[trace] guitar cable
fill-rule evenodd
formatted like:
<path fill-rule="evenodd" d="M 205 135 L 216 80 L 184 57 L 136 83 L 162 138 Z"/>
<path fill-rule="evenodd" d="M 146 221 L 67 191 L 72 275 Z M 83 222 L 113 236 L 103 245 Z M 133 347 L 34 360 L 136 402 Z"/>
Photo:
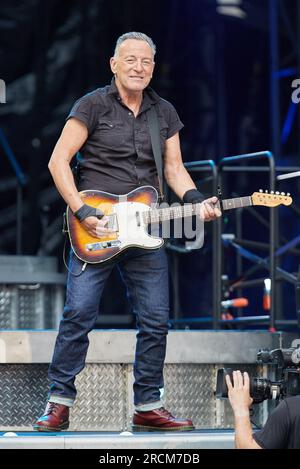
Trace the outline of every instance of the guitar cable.
<path fill-rule="evenodd" d="M 68 237 L 66 235 L 65 238 L 63 250 L 63 262 L 65 266 L 67 271 L 72 275 L 76 277 L 78 277 L 85 271 L 87 264 L 87 262 L 83 263 L 82 267 L 79 273 L 72 272 L 69 268 L 67 264 L 66 257 L 66 251 L 67 241 Z M 65 230 L 64 232 L 63 230 L 64 234 L 66 234 Z M 74 254 L 74 251 L 73 252 Z"/>

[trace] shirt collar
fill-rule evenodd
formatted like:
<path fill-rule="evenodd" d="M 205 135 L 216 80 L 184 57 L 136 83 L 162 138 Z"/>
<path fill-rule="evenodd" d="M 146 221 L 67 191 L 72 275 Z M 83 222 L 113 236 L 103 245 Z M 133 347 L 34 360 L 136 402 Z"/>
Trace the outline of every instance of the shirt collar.
<path fill-rule="evenodd" d="M 143 94 L 143 100 L 142 104 L 146 105 L 147 106 L 151 104 L 154 104 L 158 102 L 160 98 L 158 94 L 149 86 L 147 86 L 144 91 Z M 113 95 L 117 97 L 118 98 L 120 98 L 119 92 L 115 83 L 115 77 L 113 77 L 109 86 L 108 93 L 109 95 Z"/>
<path fill-rule="evenodd" d="M 108 90 L 108 94 L 112 95 L 116 95 L 114 96 L 119 97 L 119 92 L 116 86 L 115 81 L 115 77 L 113 77 L 111 81 L 111 85 L 110 83 Z"/>

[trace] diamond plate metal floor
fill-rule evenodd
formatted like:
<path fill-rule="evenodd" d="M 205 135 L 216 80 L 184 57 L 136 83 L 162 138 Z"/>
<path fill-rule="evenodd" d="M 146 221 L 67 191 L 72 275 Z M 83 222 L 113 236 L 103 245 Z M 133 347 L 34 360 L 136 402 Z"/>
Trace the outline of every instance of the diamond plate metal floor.
<path fill-rule="evenodd" d="M 192 432 L 182 432 L 174 434 L 170 433 L 143 433 L 127 435 L 113 432 L 108 433 L 100 432 L 95 433 L 89 432 L 72 432 L 50 433 L 24 432 L 17 432 L 15 436 L 6 436 L 4 432 L 0 432 L 0 448 L 3 449 L 232 449 L 234 446 L 234 435 L 233 431 L 205 430 L 196 430 Z"/>
<path fill-rule="evenodd" d="M 233 415 L 228 402 L 216 400 L 214 394 L 218 368 L 230 366 L 248 371 L 259 376 L 265 372 L 263 368 L 258 369 L 256 362 L 258 350 L 264 348 L 274 349 L 286 343 L 290 345 L 290 338 L 280 333 L 271 333 L 264 331 L 169 331 L 168 344 L 164 370 L 164 379 L 165 385 L 164 406 L 179 418 L 191 418 L 197 429 L 230 429 L 233 425 Z M 135 354 L 136 330 L 98 330 L 90 333 L 89 337 L 90 343 L 85 369 L 75 378 L 78 393 L 71 417 L 70 432 L 88 432 L 95 434 L 99 432 L 120 432 L 130 428 L 133 411 L 133 366 Z M 48 370 L 52 357 L 57 331 L 13 331 L 0 331 L 0 432 L 31 432 L 33 422 L 44 413 L 49 388 Z M 260 424 L 266 415 L 263 406 L 255 421 Z"/>

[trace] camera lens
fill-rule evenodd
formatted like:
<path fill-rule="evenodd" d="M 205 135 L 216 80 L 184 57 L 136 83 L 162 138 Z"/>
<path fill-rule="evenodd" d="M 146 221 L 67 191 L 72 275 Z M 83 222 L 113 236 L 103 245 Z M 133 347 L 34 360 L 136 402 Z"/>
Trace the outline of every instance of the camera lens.
<path fill-rule="evenodd" d="M 270 392 L 271 384 L 270 380 L 263 378 L 255 377 L 250 379 L 250 394 L 253 399 L 254 402 L 257 403 L 261 402 L 266 399 L 270 398 Z"/>

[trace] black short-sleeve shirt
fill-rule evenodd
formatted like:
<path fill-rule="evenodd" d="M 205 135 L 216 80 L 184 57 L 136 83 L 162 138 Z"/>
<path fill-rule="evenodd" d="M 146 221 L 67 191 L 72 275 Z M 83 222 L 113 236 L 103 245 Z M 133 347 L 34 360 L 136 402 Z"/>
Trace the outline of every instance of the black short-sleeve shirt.
<path fill-rule="evenodd" d="M 300 449 L 300 396 L 295 396 L 287 398 L 280 402 L 280 403 L 270 415 L 263 429 L 253 434 L 253 437 L 259 446 L 265 449 Z"/>
<path fill-rule="evenodd" d="M 85 124 L 88 130 L 88 138 L 80 151 L 81 171 L 78 186 L 79 190 L 93 189 L 106 191 L 120 195 L 125 194 L 142 185 L 152 185 L 158 189 L 158 178 L 151 143 L 146 112 L 151 106 L 155 106 L 159 124 L 162 152 L 163 154 L 165 141 L 179 131 L 183 126 L 173 105 L 160 97 L 149 87 L 144 90 L 142 103 L 137 118 L 128 107 L 123 104 L 113 78 L 112 84 L 95 90 L 76 101 L 67 118 L 76 118 Z"/>

